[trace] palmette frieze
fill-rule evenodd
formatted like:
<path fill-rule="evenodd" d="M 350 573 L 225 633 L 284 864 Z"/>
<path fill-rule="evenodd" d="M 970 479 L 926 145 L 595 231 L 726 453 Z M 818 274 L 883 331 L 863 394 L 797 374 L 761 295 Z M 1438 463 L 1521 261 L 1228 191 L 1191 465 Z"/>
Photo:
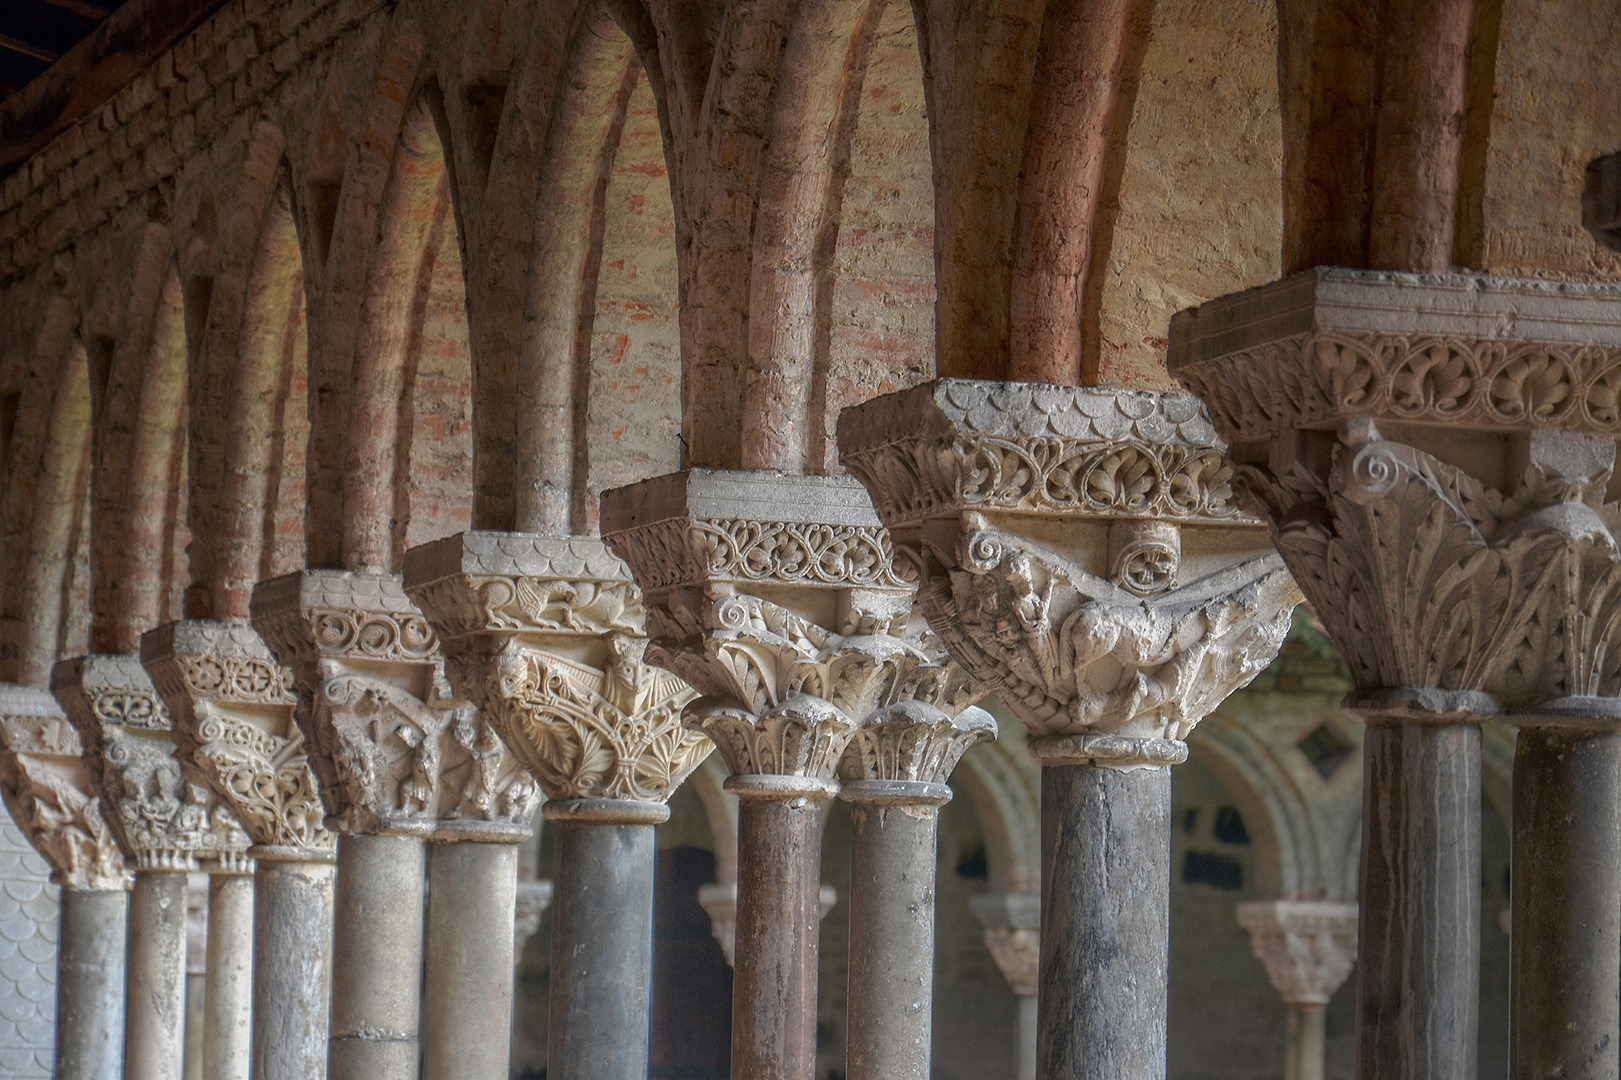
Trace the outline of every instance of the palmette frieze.
<path fill-rule="evenodd" d="M 273 579 L 256 587 L 253 596 L 254 626 L 277 658 L 297 671 L 299 665 L 315 665 L 324 657 L 347 657 L 360 660 L 396 662 L 437 661 L 437 639 L 425 618 L 408 599 L 396 575 L 314 570 Z"/>
<path fill-rule="evenodd" d="M 638 582 L 648 592 L 707 582 L 770 583 L 903 589 L 906 584 L 894 574 L 892 549 L 887 532 L 880 527 L 856 524 L 825 524 L 744 519 L 672 519 L 615 534 L 611 540 L 616 550 L 637 569 Z"/>
<path fill-rule="evenodd" d="M 1253 953 L 1267 971 L 1269 979 L 1287 1004 L 1325 1006 L 1350 974 L 1357 954 L 1358 907 L 1354 904 L 1330 901 L 1269 901 L 1240 904 L 1237 913 L 1238 922 L 1250 933 Z"/>
<path fill-rule="evenodd" d="M 65 887 L 84 889 L 127 889 L 131 880 L 123 852 L 102 813 L 101 803 L 80 757 L 80 742 L 73 728 L 49 694 L 31 687 L 0 686 L 0 794 L 17 825 L 52 868 L 52 881 Z"/>

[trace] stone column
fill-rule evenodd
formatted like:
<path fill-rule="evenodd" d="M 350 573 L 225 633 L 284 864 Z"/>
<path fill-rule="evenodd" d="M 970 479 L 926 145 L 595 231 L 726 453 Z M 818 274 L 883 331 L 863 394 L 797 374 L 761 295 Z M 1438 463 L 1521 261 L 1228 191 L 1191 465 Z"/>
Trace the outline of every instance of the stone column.
<path fill-rule="evenodd" d="M 188 876 L 187 905 L 186 982 L 185 990 L 186 1014 L 184 1025 L 184 1080 L 204 1080 L 203 1058 L 205 1037 L 207 994 L 207 957 L 209 877 L 198 872 Z M 249 941 L 251 965 L 251 937 Z"/>
<path fill-rule="evenodd" d="M 491 725 L 546 792 L 544 811 L 553 833 L 552 951 L 548 1075 L 559 1080 L 619 1080 L 646 1074 L 650 1032 L 654 826 L 668 818 L 666 800 L 712 749 L 707 739 L 681 727 L 681 709 L 693 694 L 683 682 L 642 662 L 646 643 L 641 597 L 622 563 L 596 539 L 484 532 L 463 534 L 409 551 L 405 573 L 410 594 L 442 636 L 451 682 L 485 711 Z M 498 1072 L 479 1073 L 477 1080 L 505 1077 L 505 1057 Z"/>
<path fill-rule="evenodd" d="M 737 898 L 738 888 L 736 881 L 710 883 L 699 886 L 698 902 L 710 919 L 713 937 L 720 948 L 727 965 L 735 967 Z M 819 921 L 823 921 L 837 903 L 837 892 L 832 886 L 823 884 L 819 892 Z"/>
<path fill-rule="evenodd" d="M 1327 1005 L 1350 973 L 1356 960 L 1357 905 L 1333 901 L 1262 901 L 1239 905 L 1237 920 L 1251 935 L 1252 950 L 1289 1009 L 1284 1080 L 1323 1080 L 1325 1073 L 1324 1016 Z"/>
<path fill-rule="evenodd" d="M 1031 731 L 1030 752 L 1043 767 L 1041 940 L 1038 1073 L 1042 1078 L 1164 1077 L 1167 1004 L 1170 766 L 1186 758 L 1186 734 L 1218 703 L 1265 668 L 1280 647 L 1298 594 L 1258 522 L 1237 512 L 1216 435 L 1192 396 L 963 380 L 942 380 L 845 410 L 838 425 L 841 462 L 864 483 L 918 585 L 917 605 L 958 663 L 1000 697 Z"/>
<path fill-rule="evenodd" d="M 1621 678 L 1608 648 L 1621 610 L 1615 598 L 1621 566 L 1606 489 L 1613 471 L 1621 378 L 1621 300 L 1612 287 L 1319 268 L 1176 316 L 1171 327 L 1172 370 L 1208 402 L 1256 505 L 1272 521 L 1277 545 L 1357 681 L 1349 706 L 1368 719 L 1358 993 L 1359 1075 L 1466 1080 L 1475 1074 L 1478 1017 L 1479 833 L 1479 718 L 1496 714 L 1527 729 L 1515 794 L 1531 818 L 1516 825 L 1514 1076 L 1612 1076 L 1616 1071 L 1621 908 L 1611 881 L 1621 858 L 1607 732 L 1615 729 Z M 1530 908 L 1545 901 L 1565 914 L 1545 919 Z M 1603 804 L 1602 817 L 1576 819 L 1570 813 Z M 1596 870 L 1584 879 L 1568 871 L 1572 859 Z"/>
<path fill-rule="evenodd" d="M 52 880 L 61 887 L 56 1018 L 55 1077 L 59 1080 L 122 1080 L 128 898 L 131 879 L 124 854 L 109 827 L 81 753 L 80 738 L 49 693 L 39 688 L 0 684 L 0 793 L 14 820 L 52 868 Z"/>
<path fill-rule="evenodd" d="M 456 1044 L 420 1049 L 419 1034 L 424 941 L 426 841 L 446 826 L 512 843 L 523 837 L 539 796 L 533 781 L 507 756 L 476 707 L 454 698 L 445 677 L 436 637 L 406 596 L 398 575 L 312 570 L 260 583 L 252 596 L 253 623 L 278 660 L 292 670 L 300 702 L 296 713 L 328 814 L 328 823 L 340 834 L 334 904 L 331 1016 L 328 1067 L 331 1080 L 417 1080 L 422 1061 L 506 1059 L 508 1011 L 483 1016 L 477 1029 L 433 1029 Z M 491 1001 L 485 983 L 510 982 L 510 956 L 497 970 L 428 971 L 429 984 Z M 513 911 L 510 904 L 466 930 L 511 944 Z M 474 1039 L 496 1045 L 487 1053 L 473 1048 Z"/>
<path fill-rule="evenodd" d="M 243 897 L 242 880 L 216 879 L 214 898 L 233 934 L 252 934 L 251 1029 L 248 1035 L 249 1071 L 254 1080 L 323 1080 L 326 1070 L 335 838 L 326 830 L 316 781 L 304 755 L 304 739 L 295 722 L 291 672 L 277 663 L 251 626 L 189 620 L 168 624 L 142 636 L 142 661 L 174 719 L 171 736 L 218 796 L 231 808 L 254 844 L 248 852 L 255 862 L 251 902 Z M 232 949 L 228 957 L 222 940 L 219 957 L 210 959 L 240 989 L 240 951 Z M 241 1068 L 240 1038 L 216 1039 L 212 1049 Z"/>
<path fill-rule="evenodd" d="M 1007 980 L 1016 1000 L 1015 1051 L 1014 1080 L 1036 1080 L 1038 1039 L 1036 999 L 1040 952 L 1040 896 L 1028 893 L 988 893 L 971 898 L 970 907 L 984 929 L 984 942 L 998 968 Z"/>
<path fill-rule="evenodd" d="M 251 1077 L 254 943 L 254 863 L 249 856 L 230 860 L 219 860 L 208 865 L 208 904 L 205 970 L 206 978 L 202 1051 L 204 1080 L 247 1080 Z"/>
<path fill-rule="evenodd" d="M 983 710 L 969 707 L 954 718 L 923 702 L 903 701 L 879 710 L 848 745 L 840 765 L 841 797 L 852 805 L 852 830 L 848 1010 L 848 1077 L 852 1080 L 930 1080 L 938 811 L 952 796 L 947 780 L 963 754 L 975 743 L 996 738 L 995 720 Z"/>
<path fill-rule="evenodd" d="M 912 592 L 892 566 L 890 543 L 859 486 L 846 478 L 693 469 L 604 494 L 602 506 L 603 537 L 628 564 L 645 594 L 657 662 L 680 675 L 704 696 L 687 707 L 685 723 L 714 739 L 731 773 L 725 787 L 740 798 L 732 1069 L 735 1080 L 808 1080 L 814 1072 L 821 819 L 818 804 L 840 790 L 835 771 L 850 740 L 881 708 L 914 699 L 954 714 L 980 696 L 960 672 L 906 637 Z"/>
<path fill-rule="evenodd" d="M 80 735 L 86 767 L 96 785 L 110 827 L 137 871 L 130 906 L 124 1080 L 182 1080 L 184 1061 L 187 876 L 204 861 L 244 859 L 249 842 L 228 807 L 214 796 L 193 765 L 179 757 L 170 735 L 170 717 L 136 657 L 118 655 L 93 655 L 59 662 L 52 672 L 52 691 Z"/>

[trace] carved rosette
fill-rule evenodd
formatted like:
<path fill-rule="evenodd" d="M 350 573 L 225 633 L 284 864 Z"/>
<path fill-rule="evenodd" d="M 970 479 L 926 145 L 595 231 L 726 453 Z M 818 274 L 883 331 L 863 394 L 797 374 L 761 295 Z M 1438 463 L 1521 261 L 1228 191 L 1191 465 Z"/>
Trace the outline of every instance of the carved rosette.
<path fill-rule="evenodd" d="M 1269 979 L 1288 1005 L 1325 1007 L 1352 971 L 1356 958 L 1358 908 L 1356 904 L 1327 901 L 1270 901 L 1243 903 L 1237 910 L 1237 920 L 1250 933 L 1253 953 L 1266 969 Z"/>
<path fill-rule="evenodd" d="M 492 726 L 555 803 L 587 798 L 662 804 L 712 749 L 709 739 L 682 726 L 682 709 L 695 694 L 680 678 L 647 665 L 642 596 L 622 562 L 594 538 L 473 532 L 414 549 L 406 557 L 406 577 L 410 594 L 442 636 L 451 683 L 484 711 Z"/>
<path fill-rule="evenodd" d="M 703 697 L 686 708 L 685 723 L 713 739 L 734 777 L 797 777 L 807 792 L 825 795 L 838 790 L 835 775 L 850 741 L 884 709 L 914 700 L 954 717 L 980 694 L 956 666 L 944 662 L 922 627 L 910 626 L 911 590 L 895 573 L 892 544 L 859 486 L 847 478 L 691 470 L 607 493 L 604 498 L 604 537 L 644 586 L 654 661 L 684 678 Z"/>
<path fill-rule="evenodd" d="M 1616 533 L 1621 507 L 1605 501 L 1621 424 L 1621 290 L 1612 287 L 1318 269 L 1180 314 L 1172 324 L 1172 368 L 1210 403 L 1214 420 L 1231 442 L 1246 496 L 1273 527 L 1276 544 L 1348 665 L 1365 707 L 1476 715 L 1501 711 L 1592 713 L 1588 699 L 1621 695 L 1621 569 Z"/>
<path fill-rule="evenodd" d="M 1192 396 L 963 380 L 941 380 L 844 411 L 839 430 L 841 461 L 867 488 L 895 542 L 898 561 L 918 583 L 917 605 L 958 664 L 1001 697 L 1038 739 L 1031 747 L 1043 760 L 1127 764 L 1181 760 L 1180 741 L 1213 707 L 1264 669 L 1278 652 L 1299 595 L 1259 522 L 1238 512 L 1216 432 Z"/>
<path fill-rule="evenodd" d="M 112 832 L 138 871 L 178 872 L 197 870 L 202 862 L 229 872 L 246 872 L 249 840 L 229 807 L 213 793 L 197 768 L 181 758 L 170 734 L 170 720 L 149 677 L 134 656 L 92 655 L 59 662 L 53 670 L 51 690 L 80 736 L 85 766 L 98 792 Z"/>
<path fill-rule="evenodd" d="M 63 887 L 82 889 L 122 889 L 132 884 L 124 854 L 103 815 L 101 805 L 82 758 L 79 737 L 51 694 L 36 688 L 9 684 L 0 686 L 0 793 L 14 820 L 52 868 L 52 880 Z"/>
<path fill-rule="evenodd" d="M 534 781 L 511 757 L 476 706 L 455 698 L 446 680 L 435 634 L 405 594 L 399 575 L 313 570 L 260 583 L 252 599 L 253 624 L 277 660 L 292 670 L 299 697 L 294 714 L 319 784 L 330 826 L 356 833 L 449 834 L 514 838 L 523 835 L 540 797 Z"/>
<path fill-rule="evenodd" d="M 142 662 L 173 718 L 172 737 L 229 807 L 257 846 L 328 859 L 336 840 L 323 824 L 325 815 L 315 778 L 304 752 L 304 739 L 294 720 L 296 699 L 291 671 L 279 664 L 251 626 L 195 620 L 167 624 L 142 636 Z"/>

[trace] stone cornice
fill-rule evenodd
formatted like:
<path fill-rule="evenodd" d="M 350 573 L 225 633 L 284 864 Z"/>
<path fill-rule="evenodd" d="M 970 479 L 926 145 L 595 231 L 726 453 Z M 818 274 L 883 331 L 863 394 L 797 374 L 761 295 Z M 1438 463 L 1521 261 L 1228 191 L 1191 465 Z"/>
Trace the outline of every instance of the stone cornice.
<path fill-rule="evenodd" d="M 52 880 L 63 887 L 83 889 L 126 889 L 131 882 L 124 855 L 103 815 L 100 802 L 81 757 L 80 739 L 55 699 L 39 688 L 0 684 L 0 793 L 14 820 L 53 869 Z"/>
<path fill-rule="evenodd" d="M 167 624 L 142 636 L 142 661 L 173 717 L 173 735 L 182 752 L 194 762 L 217 795 L 226 801 L 257 846 L 306 850 L 316 857 L 334 847 L 335 839 L 322 823 L 325 815 L 315 777 L 304 754 L 303 737 L 294 720 L 296 702 L 291 671 L 279 664 L 251 626 L 192 620 Z"/>
<path fill-rule="evenodd" d="M 1356 959 L 1358 914 L 1357 904 L 1328 901 L 1266 901 L 1240 904 L 1236 919 L 1250 933 L 1252 949 L 1286 1004 L 1325 1007 L 1350 973 Z"/>
<path fill-rule="evenodd" d="M 52 673 L 52 692 L 80 735 L 86 768 L 99 793 L 115 837 L 140 871 L 189 871 L 208 861 L 231 865 L 241 863 L 250 842 L 228 807 L 212 792 L 195 766 L 183 760 L 170 736 L 170 719 L 151 681 L 135 656 L 91 655 L 58 662 Z"/>

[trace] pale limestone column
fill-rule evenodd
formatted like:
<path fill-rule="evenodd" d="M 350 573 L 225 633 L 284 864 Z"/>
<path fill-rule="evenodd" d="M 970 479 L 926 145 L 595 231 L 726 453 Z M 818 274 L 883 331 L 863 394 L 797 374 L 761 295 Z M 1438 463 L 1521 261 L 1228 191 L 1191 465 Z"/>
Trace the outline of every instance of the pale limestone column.
<path fill-rule="evenodd" d="M 1350 973 L 1356 961 L 1357 905 L 1328 900 L 1246 902 L 1237 911 L 1238 922 L 1250 933 L 1252 949 L 1289 1009 L 1284 1080 L 1323 1080 L 1325 1072 L 1324 1013 L 1331 999 Z"/>
<path fill-rule="evenodd" d="M 1256 503 L 1274 524 L 1277 544 L 1358 683 L 1349 705 L 1368 721 L 1358 992 L 1359 1076 L 1473 1080 L 1478 1026 L 1480 718 L 1494 714 L 1521 727 L 1514 795 L 1528 815 L 1515 823 L 1513 1076 L 1613 1077 L 1618 1069 L 1621 965 L 1621 828 L 1616 828 L 1621 678 L 1609 648 L 1621 619 L 1615 503 L 1609 501 L 1621 381 L 1621 295 L 1611 286 L 1319 268 L 1176 316 L 1171 327 L 1172 370 L 1209 402 Z"/>
<path fill-rule="evenodd" d="M 917 605 L 958 663 L 999 697 L 1027 726 L 1042 773 L 1042 924 L 1038 1006 L 1038 1075 L 1044 1080 L 1152 1079 L 1165 1076 L 1171 766 L 1186 758 L 1185 736 L 1216 705 L 1266 667 L 1280 646 L 1299 595 L 1259 523 L 1235 507 L 1217 435 L 1191 395 L 941 379 L 846 410 L 838 423 L 841 462 L 866 485 L 903 561 L 919 579 Z"/>
<path fill-rule="evenodd" d="M 740 798 L 732 1067 L 735 1080 L 809 1080 L 814 1073 L 822 802 L 838 794 L 837 766 L 852 738 L 885 706 L 914 699 L 954 715 L 980 696 L 969 680 L 907 631 L 912 592 L 892 566 L 890 543 L 861 487 L 849 479 L 695 469 L 605 493 L 601 507 L 604 539 L 629 565 L 645 595 L 656 658 L 704 695 L 686 708 L 685 723 L 714 739 L 731 773 L 725 788 Z"/>
<path fill-rule="evenodd" d="M 81 736 L 85 764 L 97 788 L 110 827 L 137 871 L 130 904 L 124 1067 L 125 1080 L 182 1080 L 184 1067 L 184 1023 L 186 1008 L 187 875 L 206 861 L 242 860 L 250 842 L 229 808 L 211 792 L 194 765 L 180 757 L 170 735 L 170 716 L 135 656 L 93 655 L 59 662 L 52 672 L 52 692 Z"/>
<path fill-rule="evenodd" d="M 996 721 L 982 709 L 969 707 L 953 718 L 933 705 L 907 700 L 879 709 L 848 745 L 840 765 L 841 798 L 851 803 L 852 833 L 848 997 L 848 1077 L 852 1080 L 930 1080 L 931 1067 L 938 811 L 953 795 L 947 781 L 962 755 L 975 743 L 995 740 Z"/>
<path fill-rule="evenodd" d="M 255 941 L 254 894 L 255 865 L 250 856 L 208 863 L 208 899 L 202 1056 L 204 1080 L 250 1080 L 252 1056 L 253 971 Z"/>
<path fill-rule="evenodd" d="M 984 942 L 1016 998 L 1015 1053 L 1014 1080 L 1036 1080 L 1038 1028 L 1036 1004 L 1040 953 L 1040 896 L 1032 893 L 988 893 L 971 898 L 970 908 L 984 929 Z"/>
<path fill-rule="evenodd" d="M 122 1080 L 128 903 L 131 878 L 124 854 L 109 827 L 81 753 L 81 740 L 56 701 L 45 689 L 7 684 L 0 686 L 0 793 L 14 820 L 52 868 L 52 880 L 61 887 L 56 1018 L 55 1076 L 60 1080 Z"/>
<path fill-rule="evenodd" d="M 408 551 L 405 570 L 408 589 L 444 641 L 448 671 L 456 689 L 480 705 L 491 726 L 546 791 L 544 814 L 553 832 L 552 933 L 548 1076 L 563 1080 L 609 1080 L 646 1075 L 650 1031 L 654 826 L 668 818 L 667 798 L 712 749 L 706 738 L 681 727 L 681 709 L 693 694 L 683 682 L 642 662 L 646 641 L 641 597 L 622 563 L 596 539 L 475 531 Z M 424 1071 L 428 1080 L 498 1080 L 506 1076 L 506 1059 L 475 1072 L 462 1057 Z M 466 957 L 490 944 L 469 940 L 444 950 Z"/>
<path fill-rule="evenodd" d="M 231 928 L 217 939 L 210 933 L 210 969 L 234 994 L 247 993 L 252 1023 L 247 1032 L 220 1017 L 204 1054 L 219 1068 L 246 1069 L 254 1080 L 323 1080 L 326 1070 L 335 838 L 325 828 L 317 785 L 303 751 L 303 737 L 295 722 L 291 672 L 277 663 L 251 626 L 187 619 L 142 635 L 142 662 L 173 716 L 172 735 L 182 754 L 194 762 L 209 786 L 232 809 L 253 842 L 251 897 L 245 879 L 215 876 L 211 900 L 210 923 Z M 243 948 L 226 943 L 247 935 L 251 967 L 244 973 Z"/>
<path fill-rule="evenodd" d="M 505 751 L 475 706 L 453 697 L 434 633 L 406 595 L 398 575 L 312 570 L 260 583 L 251 604 L 254 625 L 279 661 L 291 669 L 301 701 L 296 713 L 328 813 L 328 823 L 340 834 L 334 899 L 332 985 L 328 1070 L 331 1080 L 416 1080 L 426 1064 L 433 1079 L 454 1075 L 457 1061 L 487 1071 L 498 1057 L 504 1077 L 510 1019 L 507 1009 L 483 1016 L 479 1028 L 450 1030 L 436 1022 L 428 1031 L 438 1042 L 425 1048 L 421 1036 L 427 841 L 447 827 L 513 843 L 523 837 L 540 795 L 534 783 Z M 511 956 L 496 970 L 445 968 L 445 953 L 435 951 L 427 977 L 435 1002 L 442 993 L 488 1002 L 510 993 Z M 498 912 L 484 906 L 468 911 L 472 932 L 511 947 L 513 906 L 505 903 Z"/>
<path fill-rule="evenodd" d="M 186 1014 L 184 1025 L 184 1080 L 204 1080 L 203 1062 L 206 1020 L 209 877 L 201 873 L 188 875 L 187 904 L 186 978 L 185 996 Z"/>

